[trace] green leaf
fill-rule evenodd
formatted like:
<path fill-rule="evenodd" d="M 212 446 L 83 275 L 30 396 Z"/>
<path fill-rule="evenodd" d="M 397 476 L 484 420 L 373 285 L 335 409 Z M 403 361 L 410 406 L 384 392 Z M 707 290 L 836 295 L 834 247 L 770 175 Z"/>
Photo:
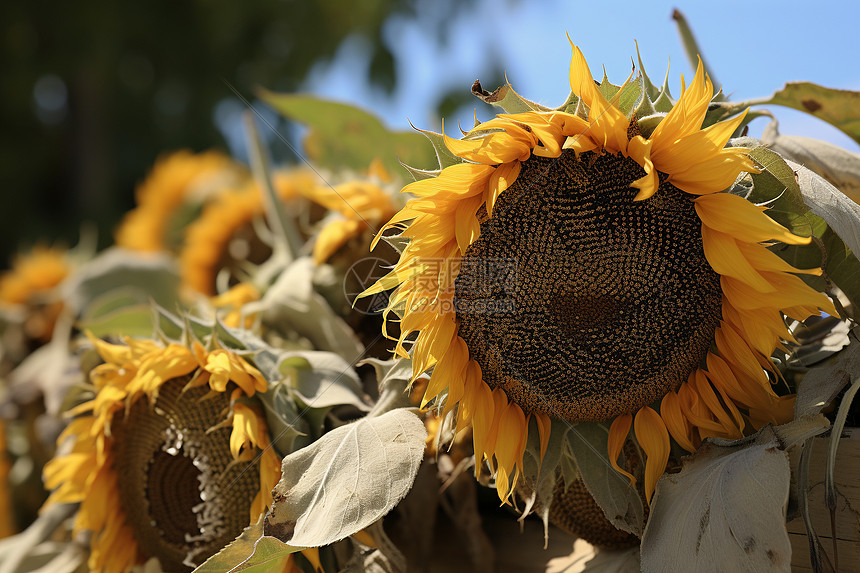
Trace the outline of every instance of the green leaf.
<path fill-rule="evenodd" d="M 374 159 L 379 159 L 390 173 L 403 177 L 407 174 L 400 162 L 414 166 L 432 168 L 434 163 L 434 150 L 419 133 L 391 131 L 375 116 L 361 109 L 345 104 L 305 95 L 281 94 L 262 90 L 258 96 L 287 118 L 306 124 L 310 129 L 304 143 L 305 151 L 311 160 L 323 166 L 333 169 L 352 169 L 358 171 L 365 171 Z"/>
<path fill-rule="evenodd" d="M 373 358 L 368 358 L 359 363 L 359 365 L 371 364 L 374 368 L 378 382 L 379 392 L 379 397 L 368 416 L 376 416 L 398 408 L 408 408 L 412 406 L 407 388 L 408 382 L 412 376 L 412 358 L 399 358 L 385 361 Z"/>
<path fill-rule="evenodd" d="M 786 162 L 796 175 L 797 182 L 802 194 L 804 202 L 809 206 L 811 211 L 825 220 L 830 228 L 842 239 L 850 250 L 856 253 L 860 252 L 860 205 L 853 201 L 820 176 L 809 169 L 791 161 Z"/>
<path fill-rule="evenodd" d="M 272 383 L 266 392 L 257 395 L 265 410 L 267 424 L 273 437 L 272 442 L 279 455 L 284 456 L 293 452 L 297 448 L 312 440 L 309 423 L 301 414 L 293 398 L 289 387 L 283 380 L 281 382 Z"/>
<path fill-rule="evenodd" d="M 762 146 L 757 146 L 750 151 L 750 157 L 756 161 L 762 168 L 762 173 L 752 174 L 753 190 L 749 198 L 753 202 L 759 204 L 767 204 L 769 216 L 788 228 L 794 233 L 801 236 L 812 236 L 815 230 L 809 218 L 805 216 L 810 210 L 804 201 L 799 185 L 792 170 L 780 155 Z"/>
<path fill-rule="evenodd" d="M 348 324 L 333 311 L 322 295 L 314 291 L 312 281 L 314 262 L 308 257 L 300 257 L 290 264 L 263 296 L 260 302 L 262 322 L 275 331 L 285 335 L 295 332 L 309 340 L 316 349 L 335 352 L 348 361 L 355 361 L 365 350 Z"/>
<path fill-rule="evenodd" d="M 282 478 L 273 490 L 274 502 L 266 517 L 264 532 L 290 544 L 306 547 L 327 545 L 360 531 L 388 513 L 410 490 L 423 458 L 426 431 L 420 418 L 410 410 L 398 409 L 377 417 L 365 418 L 332 430 L 310 445 L 283 458 Z"/>
<path fill-rule="evenodd" d="M 685 458 L 680 472 L 665 475 L 658 481 L 642 543 L 642 571 L 653 571 L 790 571 L 791 549 L 785 523 L 791 475 L 786 448 L 827 429 L 827 422 L 822 415 L 790 423 L 776 428 L 767 426 L 751 437 L 733 442 L 707 439 L 695 454 Z"/>
<path fill-rule="evenodd" d="M 629 479 L 616 471 L 610 464 L 607 448 L 609 429 L 607 424 L 584 422 L 571 427 L 567 435 L 581 478 L 589 491 L 603 510 L 608 520 L 620 529 L 641 536 L 644 528 L 644 512 L 643 503 L 636 488 L 631 486 Z"/>
<path fill-rule="evenodd" d="M 87 314 L 89 305 L 96 304 L 103 307 L 106 294 L 118 291 L 125 297 L 134 297 L 141 305 L 152 300 L 165 307 L 176 305 L 179 282 L 179 277 L 175 262 L 169 256 L 143 256 L 137 253 L 117 248 L 110 248 L 85 264 L 72 275 L 63 286 L 66 304 L 78 314 Z"/>
<path fill-rule="evenodd" d="M 194 570 L 194 573 L 221 573 L 227 571 L 245 571 L 249 573 L 279 573 L 285 570 L 285 566 L 292 553 L 298 552 L 300 548 L 292 547 L 275 538 L 264 535 L 262 521 L 246 528 L 242 534 Z"/>
<path fill-rule="evenodd" d="M 812 213 L 822 218 L 828 225 L 827 230 L 820 235 L 826 258 L 823 265 L 826 274 L 846 295 L 851 301 L 856 309 L 860 307 L 860 262 L 854 254 L 860 252 L 860 206 L 838 190 L 820 176 L 798 164 L 788 161 L 788 165 L 793 169 L 804 200 L 809 207 Z"/>
<path fill-rule="evenodd" d="M 296 374 L 288 380 L 296 396 L 309 408 L 324 409 L 339 405 L 349 404 L 363 411 L 369 411 L 369 407 L 362 397 L 363 391 L 360 380 L 352 365 L 335 353 L 320 351 L 289 351 L 281 355 L 286 363 L 282 362 L 280 368 L 283 373 L 286 366 Z"/>
<path fill-rule="evenodd" d="M 133 306 L 126 306 L 101 315 L 97 318 L 84 318 L 77 322 L 77 327 L 82 330 L 88 330 L 95 336 L 101 338 L 111 336 L 127 336 L 140 338 L 150 336 L 153 330 L 152 311 L 149 304 L 137 304 Z"/>
<path fill-rule="evenodd" d="M 807 113 L 825 121 L 836 127 L 860 144 L 860 92 L 828 88 L 808 82 L 789 82 L 781 89 L 768 98 L 746 102 L 746 105 L 765 105 L 770 104 L 786 106 Z"/>
<path fill-rule="evenodd" d="M 533 111 L 547 111 L 550 109 L 533 102 L 525 99 L 516 92 L 509 83 L 499 87 L 492 92 L 485 91 L 482 86 L 480 81 L 476 80 L 471 88 L 472 94 L 485 103 L 501 108 L 505 113 L 512 114 Z"/>
<path fill-rule="evenodd" d="M 805 415 L 817 414 L 833 400 L 850 381 L 860 376 L 860 343 L 853 341 L 850 345 L 838 353 L 834 362 L 811 369 L 805 374 L 798 387 L 795 409 L 795 417 L 799 418 Z"/>

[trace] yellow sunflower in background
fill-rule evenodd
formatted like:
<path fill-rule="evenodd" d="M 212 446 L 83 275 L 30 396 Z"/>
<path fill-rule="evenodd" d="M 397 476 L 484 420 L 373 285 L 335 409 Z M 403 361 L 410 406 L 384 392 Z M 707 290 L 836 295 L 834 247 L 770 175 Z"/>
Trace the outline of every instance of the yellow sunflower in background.
<path fill-rule="evenodd" d="M 552 417 L 569 423 L 612 420 L 608 448 L 615 469 L 626 474 L 616 463 L 631 425 L 646 456 L 645 489 L 648 500 L 667 464 L 671 438 L 690 452 L 707 436 L 740 437 L 747 429 L 791 419 L 793 398 L 778 395 L 772 388 L 778 378 L 769 358 L 782 341 L 792 340 L 783 316 L 802 320 L 820 312 L 837 313 L 828 298 L 807 286 L 795 273 L 821 273 L 793 268 L 768 249 L 770 243 L 807 244 L 811 239 L 795 236 L 768 216 L 765 209 L 726 191 L 743 172 L 759 172 L 746 149 L 725 147 L 744 115 L 701 129 L 714 90 L 700 63 L 693 80 L 673 107 L 650 132 L 621 110 L 620 98 L 627 83 L 607 100 L 578 48 L 573 47 L 569 84 L 579 100 L 576 109 L 503 114 L 477 126 L 460 141 L 445 137 L 445 145 L 464 162 L 444 168 L 437 177 L 414 182 L 402 190 L 415 196 L 382 229 L 400 228 L 409 241 L 394 269 L 363 294 L 370 295 L 394 288 L 385 315 L 395 312 L 401 317 L 396 353 L 407 357 L 406 341 L 411 339 L 414 377 L 434 367 L 421 406 L 446 393 L 444 412 L 456 409 L 458 427 L 472 426 L 475 454 L 495 471 L 499 497 L 507 499 L 520 474 L 530 418 L 534 418 L 545 449 Z"/>
<path fill-rule="evenodd" d="M 198 154 L 183 150 L 158 159 L 147 178 L 136 189 L 136 207 L 125 216 L 115 234 L 116 244 L 121 247 L 143 252 L 156 252 L 175 247 L 176 237 L 170 236 L 183 225 L 174 221 L 184 206 L 192 199 L 202 201 L 210 194 L 234 183 L 241 175 L 241 170 L 230 158 L 219 152 L 211 151 Z"/>
<path fill-rule="evenodd" d="M 18 306 L 28 305 L 41 308 L 28 316 L 24 326 L 27 337 L 45 342 L 51 338 L 53 328 L 62 306 L 62 302 L 58 300 L 51 301 L 41 300 L 47 293 L 59 285 L 71 271 L 66 249 L 54 247 L 36 246 L 30 252 L 19 255 L 14 259 L 10 270 L 0 274 L 0 305 Z"/>
<path fill-rule="evenodd" d="M 332 187 L 316 187 L 313 192 L 312 200 L 326 208 L 337 215 L 326 222 L 317 237 L 314 246 L 313 256 L 318 265 L 325 262 L 345 243 L 368 229 L 374 228 L 382 222 L 388 219 L 397 211 L 390 193 L 372 181 L 352 181 Z M 377 167 L 377 173 L 384 181 L 387 176 L 384 172 L 379 172 Z"/>
<path fill-rule="evenodd" d="M 188 227 L 185 244 L 180 254 L 180 260 L 183 282 L 198 292 L 212 296 L 217 292 L 217 276 L 223 269 L 240 278 L 248 263 L 260 264 L 271 255 L 271 247 L 258 236 L 252 223 L 264 216 L 264 202 L 258 186 L 252 182 L 237 191 L 223 193 L 204 208 L 200 216 Z M 371 181 L 357 180 L 332 187 L 320 185 L 319 176 L 310 171 L 299 170 L 274 173 L 273 185 L 278 196 L 293 207 L 291 214 L 300 215 L 294 200 L 301 198 L 322 209 L 331 211 L 332 215 L 323 221 L 315 242 L 313 256 L 318 264 L 324 262 L 350 239 L 361 234 L 372 225 L 378 225 L 396 211 L 390 194 Z M 306 223 L 313 223 L 321 217 L 322 213 L 310 213 Z M 379 168 L 370 172 L 379 177 Z"/>
<path fill-rule="evenodd" d="M 180 263 L 183 283 L 198 292 L 211 296 L 217 292 L 216 283 L 218 273 L 224 269 L 241 276 L 242 265 L 247 263 L 258 264 L 266 260 L 271 254 L 271 247 L 259 237 L 253 226 L 254 219 L 261 219 L 265 212 L 263 199 L 258 184 L 251 180 L 237 190 L 226 191 L 207 204 L 198 218 L 187 227 L 185 238 L 185 243 L 180 254 Z M 274 173 L 273 185 L 279 198 L 284 201 L 291 201 L 303 196 L 316 184 L 317 176 L 309 171 L 300 170 Z"/>
<path fill-rule="evenodd" d="M 247 525 L 254 523 L 271 502 L 271 490 L 280 478 L 280 459 L 270 446 L 270 437 L 262 409 L 254 395 L 267 390 L 267 383 L 259 371 L 241 357 L 218 347 L 209 351 L 195 341 L 192 348 L 174 344 L 163 346 L 153 341 L 125 339 L 124 344 L 112 344 L 92 338 L 103 363 L 90 372 L 96 396 L 71 411 L 77 416 L 59 438 L 60 452 L 44 469 L 45 486 L 53 492 L 45 504 L 80 503 L 73 531 L 91 531 L 89 567 L 92 571 L 123 572 L 156 556 L 167 571 L 190 570 L 234 539 Z M 310 559 L 316 560 L 316 551 L 307 552 Z"/>

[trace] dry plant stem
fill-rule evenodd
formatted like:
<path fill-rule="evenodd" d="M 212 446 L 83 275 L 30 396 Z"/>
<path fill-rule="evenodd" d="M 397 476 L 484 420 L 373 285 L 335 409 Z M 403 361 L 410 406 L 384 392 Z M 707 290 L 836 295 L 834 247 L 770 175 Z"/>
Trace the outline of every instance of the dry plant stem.
<path fill-rule="evenodd" d="M 270 176 L 270 166 L 266 151 L 259 136 L 256 126 L 253 112 L 247 110 L 243 115 L 246 130 L 250 161 L 253 175 L 262 194 L 267 219 L 277 240 L 275 243 L 276 247 L 284 251 L 289 262 L 298 255 L 302 245 L 302 240 L 294 223 L 286 216 L 274 190 Z"/>
<path fill-rule="evenodd" d="M 829 568 L 834 570 L 828 556 L 822 549 L 822 544 L 813 526 L 809 509 L 808 491 L 809 487 L 809 467 L 814 438 L 809 438 L 803 445 L 799 462 L 798 489 L 800 510 L 807 533 L 810 549 L 811 566 L 816 573 L 824 573 L 822 555 L 826 561 Z"/>
<path fill-rule="evenodd" d="M 825 496 L 831 517 L 831 533 L 833 544 L 835 570 L 839 571 L 839 564 L 837 548 L 836 527 L 836 516 L 837 494 L 834 481 L 835 460 L 840 438 L 852 403 L 860 387 L 860 376 L 853 382 L 843 397 L 835 420 L 832 429 L 829 443 L 827 463 L 825 469 Z"/>

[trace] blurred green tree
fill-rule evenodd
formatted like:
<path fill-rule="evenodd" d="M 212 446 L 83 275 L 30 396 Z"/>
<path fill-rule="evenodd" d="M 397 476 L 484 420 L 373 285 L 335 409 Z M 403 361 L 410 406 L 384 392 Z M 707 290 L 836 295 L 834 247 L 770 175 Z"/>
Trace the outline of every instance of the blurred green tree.
<path fill-rule="evenodd" d="M 2 73 L 0 96 L 0 182 L 0 268 L 20 244 L 38 240 L 75 242 L 82 221 L 96 221 L 102 246 L 110 241 L 120 214 L 132 206 L 133 190 L 160 153 L 182 148 L 199 150 L 225 145 L 213 118 L 218 102 L 232 96 L 224 80 L 248 94 L 257 85 L 283 92 L 297 89 L 314 64 L 331 58 L 346 37 L 361 34 L 371 46 L 370 82 L 389 91 L 397 84 L 394 56 L 382 38 L 383 24 L 390 15 L 414 14 L 420 0 L 370 0 L 356 3 L 343 0 L 250 0 L 244 3 L 225 0 L 178 2 L 163 0 L 126 4 L 95 0 L 82 3 L 44 2 L 1 4 L 0 13 L 0 69 Z M 446 0 L 440 10 L 455 11 L 464 4 Z M 429 24 L 443 38 L 443 18 Z"/>

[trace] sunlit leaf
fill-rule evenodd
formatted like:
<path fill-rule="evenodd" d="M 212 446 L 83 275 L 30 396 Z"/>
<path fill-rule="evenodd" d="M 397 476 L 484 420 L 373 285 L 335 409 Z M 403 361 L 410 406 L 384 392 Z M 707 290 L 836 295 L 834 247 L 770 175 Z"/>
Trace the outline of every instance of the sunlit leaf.
<path fill-rule="evenodd" d="M 533 111 L 546 111 L 549 109 L 536 103 L 525 99 L 516 92 L 509 83 L 497 88 L 491 93 L 482 88 L 480 81 L 476 80 L 471 88 L 472 94 L 485 103 L 499 107 L 506 113 L 512 114 Z"/>
<path fill-rule="evenodd" d="M 377 417 L 365 418 L 326 433 L 314 443 L 283 458 L 282 478 L 273 491 L 274 502 L 266 518 L 264 532 L 293 545 L 308 546 L 327 545 L 360 531 L 386 514 L 404 497 L 411 487 L 423 458 L 424 442 L 427 434 L 421 419 L 409 410 L 397 409 Z"/>
<path fill-rule="evenodd" d="M 860 143 L 860 92 L 828 88 L 808 82 L 789 82 L 781 89 L 768 98 L 748 103 L 764 105 L 771 104 L 786 106 L 812 115 L 833 125 Z"/>
<path fill-rule="evenodd" d="M 390 173 L 407 176 L 400 162 L 419 168 L 434 168 L 435 155 L 427 140 L 418 132 L 388 130 L 377 117 L 361 109 L 345 104 L 306 95 L 280 94 L 262 90 L 259 96 L 285 117 L 308 125 L 310 129 L 305 140 L 305 151 L 313 162 L 332 169 L 353 169 L 357 171 L 366 171 L 374 159 L 379 159 Z"/>
<path fill-rule="evenodd" d="M 860 154 L 823 140 L 794 135 L 784 135 L 779 133 L 777 120 L 772 120 L 762 133 L 761 140 L 764 145 L 788 159 L 804 166 L 821 176 L 854 201 L 860 203 Z"/>
<path fill-rule="evenodd" d="M 240 571 L 245 571 L 249 573 L 280 573 L 285 570 L 285 566 L 291 555 L 300 549 L 288 545 L 275 538 L 264 535 L 262 523 L 257 523 L 246 528 L 241 535 L 195 569 L 193 573 L 216 573 Z"/>

